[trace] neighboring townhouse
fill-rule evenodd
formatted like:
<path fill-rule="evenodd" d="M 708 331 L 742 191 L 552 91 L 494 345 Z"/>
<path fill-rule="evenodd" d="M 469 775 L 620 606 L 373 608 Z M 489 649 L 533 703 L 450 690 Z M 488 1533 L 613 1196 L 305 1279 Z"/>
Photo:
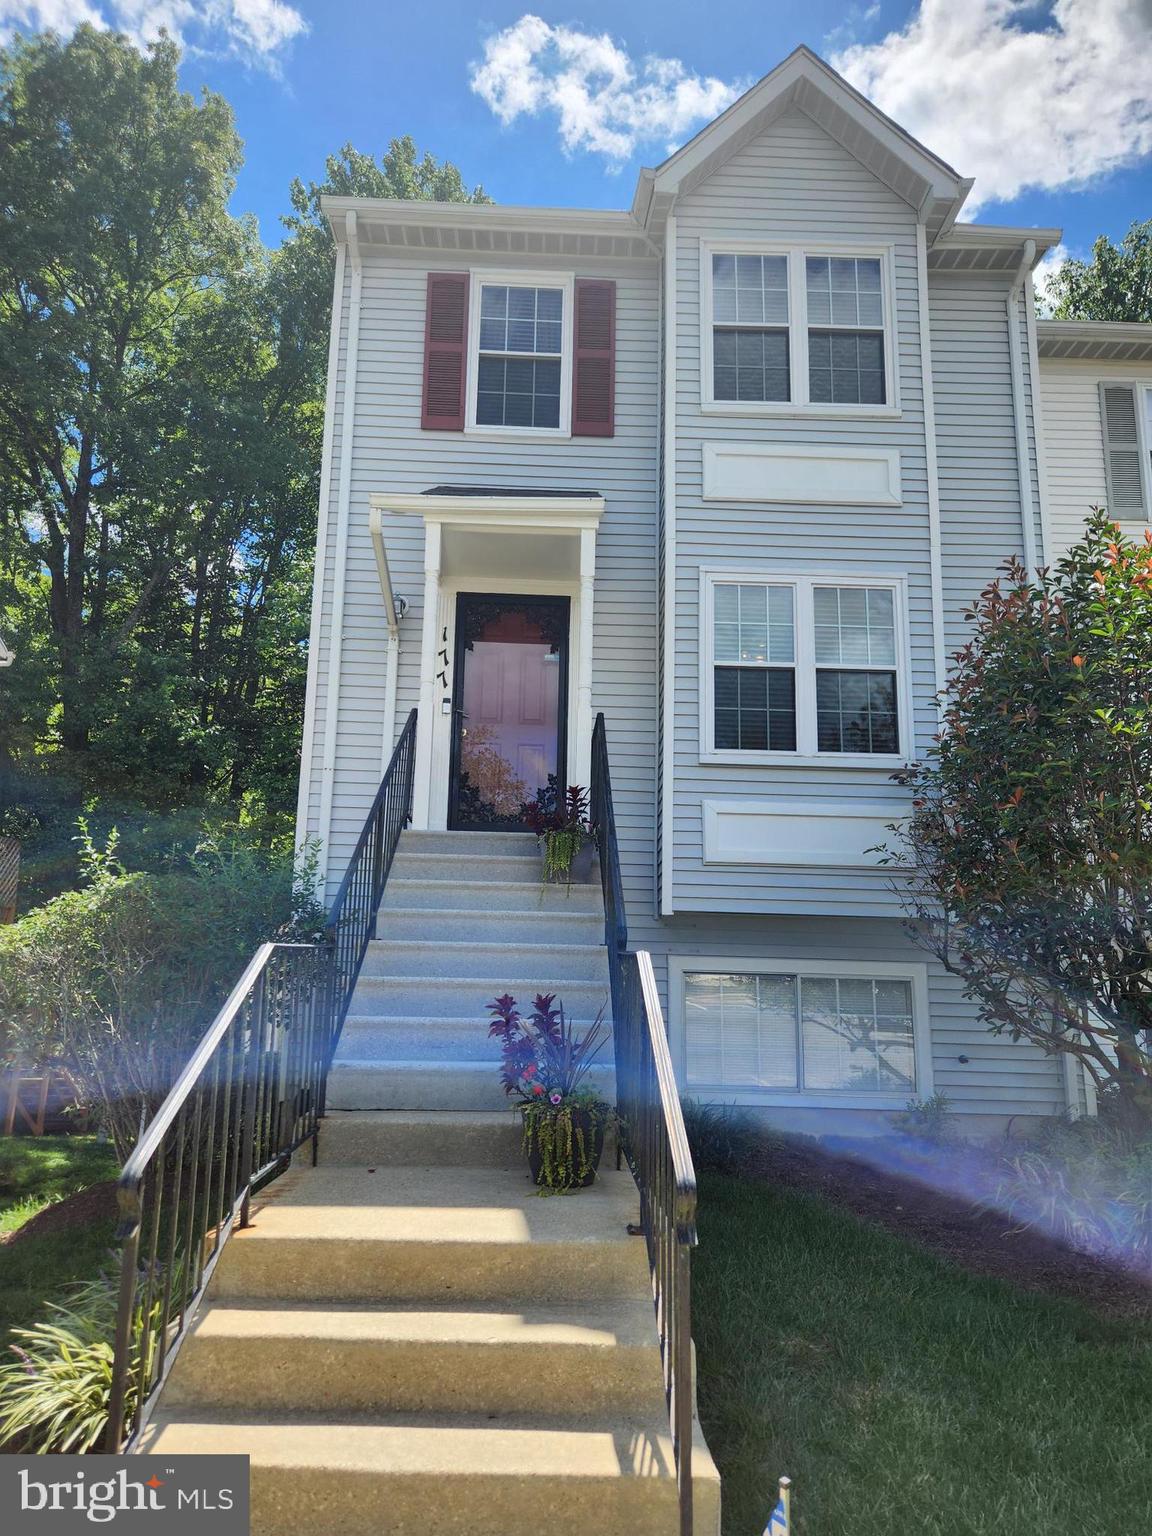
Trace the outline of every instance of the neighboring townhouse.
<path fill-rule="evenodd" d="M 337 263 L 299 815 L 299 837 L 318 841 L 328 896 L 336 890 L 401 727 L 417 708 L 414 828 L 458 832 L 483 876 L 484 830 L 508 828 L 547 777 L 587 785 L 595 715 L 605 715 L 631 944 L 652 951 L 683 1092 L 756 1106 L 797 1129 L 879 1125 L 910 1098 L 943 1091 L 973 1131 L 1084 1105 L 1078 1077 L 1061 1062 L 984 1030 L 954 980 L 903 934 L 900 902 L 875 850 L 908 804 L 890 774 L 929 749 L 950 654 L 965 640 L 964 609 L 1010 554 L 1035 567 L 1070 538 L 1091 501 L 1116 500 L 1142 522 L 1149 506 L 1148 403 L 1152 350 L 1143 328 L 1037 325 L 1031 273 L 1060 232 L 957 223 L 971 183 L 884 116 L 808 50 L 801 48 L 655 171 L 642 171 L 630 209 L 614 212 L 326 198 Z M 477 1017 L 506 975 L 461 1003 Z M 1135 416 L 1140 474 L 1122 456 Z M 1039 394 L 1053 447 L 1045 474 Z"/>

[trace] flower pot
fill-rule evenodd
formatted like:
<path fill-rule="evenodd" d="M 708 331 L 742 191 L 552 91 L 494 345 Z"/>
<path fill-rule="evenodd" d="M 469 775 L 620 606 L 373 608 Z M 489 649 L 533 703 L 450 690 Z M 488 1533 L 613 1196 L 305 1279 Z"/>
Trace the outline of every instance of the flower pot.
<path fill-rule="evenodd" d="M 588 1187 L 594 1182 L 603 1151 L 609 1113 L 607 1105 L 594 1109 L 582 1107 L 567 1109 L 561 1106 L 551 1113 L 537 1112 L 525 1118 L 524 1143 L 532 1179 L 538 1187 L 560 1193 Z"/>
<path fill-rule="evenodd" d="M 542 837 L 539 841 L 539 849 L 541 865 L 541 878 L 546 883 L 564 884 L 577 883 L 588 883 L 591 879 L 596 850 L 594 841 L 589 837 L 575 854 L 566 872 L 549 873 L 547 867 L 547 843 Z"/>

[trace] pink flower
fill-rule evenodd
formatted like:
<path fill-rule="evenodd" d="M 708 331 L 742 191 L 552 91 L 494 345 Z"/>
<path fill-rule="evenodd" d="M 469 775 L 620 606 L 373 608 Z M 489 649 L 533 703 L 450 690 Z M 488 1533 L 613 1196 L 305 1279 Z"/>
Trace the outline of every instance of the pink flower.
<path fill-rule="evenodd" d="M 562 1101 L 562 1097 L 561 1093 L 555 1091 L 549 1095 L 550 1103 L 554 1106 L 559 1106 Z"/>
<path fill-rule="evenodd" d="M 531 1063 L 526 1065 L 523 1072 L 523 1076 L 530 1079 L 536 1075 L 538 1068 L 535 1063 Z"/>
<path fill-rule="evenodd" d="M 532 1090 L 534 1096 L 542 1096 L 545 1091 L 543 1085 L 537 1083 L 533 1085 Z"/>

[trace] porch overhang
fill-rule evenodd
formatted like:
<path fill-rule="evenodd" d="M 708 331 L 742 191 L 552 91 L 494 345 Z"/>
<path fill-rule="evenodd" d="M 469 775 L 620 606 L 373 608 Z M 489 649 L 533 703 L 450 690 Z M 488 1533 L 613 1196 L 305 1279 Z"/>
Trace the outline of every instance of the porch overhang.
<path fill-rule="evenodd" d="M 417 828 L 442 826 L 449 746 L 446 734 L 455 681 L 449 674 L 456 594 L 468 591 L 567 595 L 572 601 L 567 771 L 569 783 L 588 784 L 591 751 L 593 632 L 597 532 L 606 504 L 596 491 L 472 486 L 435 486 L 420 494 L 376 492 L 370 496 L 370 525 L 385 606 L 394 613 L 387 553 L 387 518 L 419 518 L 424 522 L 419 721 L 417 732 L 413 819 Z"/>

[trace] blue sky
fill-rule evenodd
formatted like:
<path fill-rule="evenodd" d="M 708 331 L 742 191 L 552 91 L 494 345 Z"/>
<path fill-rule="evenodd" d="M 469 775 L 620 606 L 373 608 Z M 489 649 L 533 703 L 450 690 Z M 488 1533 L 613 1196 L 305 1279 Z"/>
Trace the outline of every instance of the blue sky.
<path fill-rule="evenodd" d="M 411 132 L 420 147 L 456 161 L 469 183 L 480 181 L 498 202 L 626 207 L 639 165 L 656 163 L 735 94 L 803 41 L 831 60 L 876 102 L 977 183 L 975 216 L 982 221 L 1063 226 L 1069 250 L 1085 254 L 1097 233 L 1120 237 L 1134 218 L 1152 217 L 1152 10 L 1146 0 L 857 0 L 714 0 L 707 6 L 641 0 L 573 0 L 563 5 L 482 0 L 482 10 L 458 0 L 372 6 L 352 0 L 0 0 L 0 23 L 94 17 L 146 34 L 166 22 L 180 32 L 188 49 L 182 76 L 189 89 L 209 84 L 232 102 L 247 154 L 234 206 L 257 213 L 266 240 L 275 241 L 291 176 L 320 177 L 325 155 L 349 140 L 360 150 L 380 152 L 392 136 Z"/>

